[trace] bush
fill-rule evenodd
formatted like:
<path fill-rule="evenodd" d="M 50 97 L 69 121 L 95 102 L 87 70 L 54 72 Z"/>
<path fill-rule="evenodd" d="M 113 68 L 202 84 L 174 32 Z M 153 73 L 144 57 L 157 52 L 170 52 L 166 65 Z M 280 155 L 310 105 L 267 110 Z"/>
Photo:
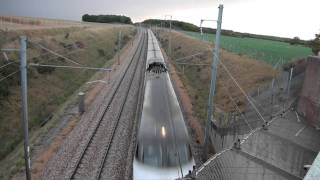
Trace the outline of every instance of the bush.
<path fill-rule="evenodd" d="M 316 34 L 315 36 L 317 37 L 312 41 L 311 40 L 310 45 L 314 54 L 317 55 L 318 55 L 318 54 L 320 51 L 320 34 Z"/>

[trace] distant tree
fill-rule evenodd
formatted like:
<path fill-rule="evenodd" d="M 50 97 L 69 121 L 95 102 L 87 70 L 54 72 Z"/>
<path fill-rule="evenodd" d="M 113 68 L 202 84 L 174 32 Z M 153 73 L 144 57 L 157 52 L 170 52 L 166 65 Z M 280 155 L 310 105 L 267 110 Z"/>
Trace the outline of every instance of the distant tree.
<path fill-rule="evenodd" d="M 300 44 L 300 38 L 296 36 L 296 37 L 293 38 L 290 42 L 291 46 L 292 45 Z"/>
<path fill-rule="evenodd" d="M 82 16 L 82 21 L 89 22 L 109 23 L 117 23 L 132 24 L 131 18 L 130 17 L 115 15 L 90 15 L 86 14 Z"/>
<path fill-rule="evenodd" d="M 317 55 L 318 55 L 318 54 L 320 51 L 320 32 L 319 34 L 315 34 L 316 38 L 310 42 L 310 45 L 314 54 Z"/>

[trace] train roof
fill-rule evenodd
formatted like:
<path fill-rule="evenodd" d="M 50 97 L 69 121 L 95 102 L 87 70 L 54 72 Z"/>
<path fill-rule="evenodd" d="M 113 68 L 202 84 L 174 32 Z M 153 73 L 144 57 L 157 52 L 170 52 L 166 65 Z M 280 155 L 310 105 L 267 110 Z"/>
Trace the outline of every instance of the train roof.
<path fill-rule="evenodd" d="M 162 140 L 170 141 L 174 140 L 174 138 L 178 141 L 188 141 L 188 136 L 182 113 L 178 102 L 172 86 L 170 80 L 168 73 L 154 74 L 156 73 L 150 73 L 146 80 L 146 84 L 144 102 L 139 132 L 138 140 L 149 141 L 164 141 Z M 152 134 L 152 136 L 149 135 Z"/>
<path fill-rule="evenodd" d="M 150 29 L 148 32 L 148 44 L 147 61 L 147 65 L 156 62 L 160 62 L 165 64 L 163 55 L 157 39 L 154 35 Z"/>

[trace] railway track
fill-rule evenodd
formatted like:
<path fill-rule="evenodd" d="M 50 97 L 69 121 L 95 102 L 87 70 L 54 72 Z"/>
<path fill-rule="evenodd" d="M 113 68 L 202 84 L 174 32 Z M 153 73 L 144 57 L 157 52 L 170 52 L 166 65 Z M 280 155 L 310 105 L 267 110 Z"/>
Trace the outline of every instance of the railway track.
<path fill-rule="evenodd" d="M 144 50 L 146 42 L 147 37 L 146 32 L 142 29 L 142 37 L 136 50 L 118 83 L 111 94 L 111 97 L 99 120 L 94 129 L 89 139 L 86 143 L 85 146 L 81 152 L 80 158 L 76 160 L 76 165 L 68 179 L 100 179 L 105 165 L 106 160 L 109 154 L 109 151 L 114 139 L 115 133 L 119 125 L 120 118 L 123 114 L 129 93 L 134 81 L 135 74 L 138 72 L 139 62 L 144 56 Z"/>

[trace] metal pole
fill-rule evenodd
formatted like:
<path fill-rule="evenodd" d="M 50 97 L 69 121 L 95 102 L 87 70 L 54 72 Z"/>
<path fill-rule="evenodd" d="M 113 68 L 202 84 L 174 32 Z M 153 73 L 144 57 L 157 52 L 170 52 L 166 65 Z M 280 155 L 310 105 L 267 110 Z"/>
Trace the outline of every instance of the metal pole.
<path fill-rule="evenodd" d="M 171 57 L 172 55 L 172 17 L 171 15 L 170 24 L 170 35 L 169 39 L 170 37 L 169 42 L 169 53 Z"/>
<path fill-rule="evenodd" d="M 213 61 L 211 67 L 211 72 L 212 70 L 211 77 L 211 81 L 210 92 L 208 101 L 207 120 L 205 131 L 204 148 L 204 157 L 206 160 L 207 156 L 207 152 L 209 140 L 211 121 L 213 109 L 213 104 L 216 86 L 216 82 L 217 68 L 219 62 L 219 58 L 220 42 L 221 31 L 222 19 L 223 9 L 223 5 L 220 4 L 219 7 L 219 12 L 217 24 L 217 30 L 216 35 L 215 48 L 213 52 Z"/>
<path fill-rule="evenodd" d="M 290 90 L 292 78 L 293 72 L 293 67 L 291 67 L 290 71 L 290 75 L 288 81 L 288 85 L 287 92 L 288 98 L 290 95 Z"/>
<path fill-rule="evenodd" d="M 21 82 L 21 91 L 22 105 L 21 103 L 22 111 L 22 121 L 24 132 L 24 153 L 26 173 L 26 178 L 27 180 L 31 180 L 30 168 L 31 166 L 29 152 L 30 154 L 30 149 L 28 139 L 28 111 L 27 92 L 27 62 L 26 48 L 27 50 L 26 37 L 21 35 L 20 40 L 20 62 Z"/>

